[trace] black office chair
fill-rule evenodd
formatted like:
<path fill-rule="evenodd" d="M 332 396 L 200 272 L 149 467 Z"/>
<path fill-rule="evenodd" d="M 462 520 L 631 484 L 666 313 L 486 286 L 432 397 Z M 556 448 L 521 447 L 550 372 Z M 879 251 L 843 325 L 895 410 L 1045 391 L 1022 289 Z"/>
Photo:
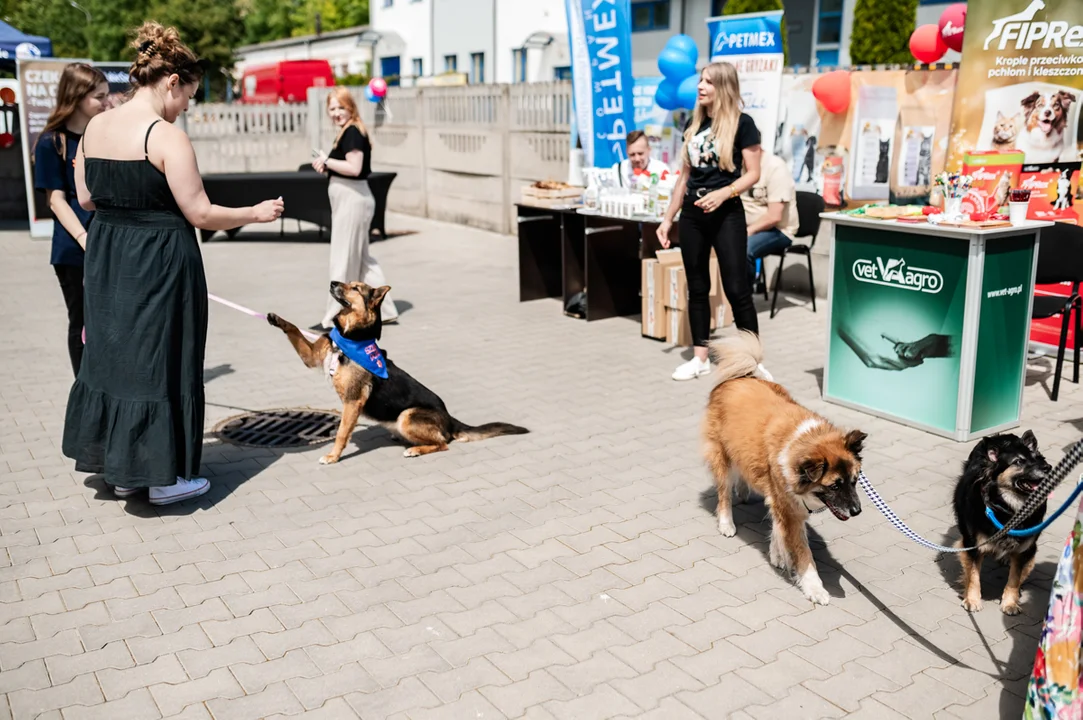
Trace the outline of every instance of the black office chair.
<path fill-rule="evenodd" d="M 813 276 L 811 250 L 815 243 L 821 221 L 820 214 L 825 210 L 825 203 L 822 197 L 815 193 L 799 191 L 796 194 L 796 201 L 799 225 L 795 236 L 799 238 L 810 237 L 809 245 L 793 244 L 788 248 L 768 254 L 779 257 L 779 264 L 774 277 L 774 290 L 771 306 L 770 318 L 775 316 L 781 277 L 785 259 L 788 254 L 804 255 L 807 259 L 812 308 L 816 312 L 816 293 Z M 760 280 L 764 279 L 765 271 L 761 261 Z M 768 290 L 764 282 L 764 300 L 768 299 Z"/>
<path fill-rule="evenodd" d="M 1062 366 L 1067 344 L 1069 326 L 1074 313 L 1074 334 L 1073 383 L 1079 383 L 1081 328 L 1080 312 L 1083 307 L 1079 292 L 1083 274 L 1083 227 L 1056 222 L 1053 227 L 1043 229 L 1041 233 L 1035 283 L 1042 284 L 1071 283 L 1071 293 L 1067 296 L 1035 295 L 1033 299 L 1032 319 L 1044 319 L 1061 315 L 1063 319 L 1051 395 L 1051 400 L 1057 401 L 1062 372 Z"/>

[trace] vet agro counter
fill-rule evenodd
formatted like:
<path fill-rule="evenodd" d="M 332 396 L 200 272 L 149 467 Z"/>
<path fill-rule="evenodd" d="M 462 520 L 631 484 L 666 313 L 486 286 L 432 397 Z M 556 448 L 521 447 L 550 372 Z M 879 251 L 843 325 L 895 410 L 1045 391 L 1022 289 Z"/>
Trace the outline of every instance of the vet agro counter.
<path fill-rule="evenodd" d="M 821 217 L 836 224 L 831 258 L 828 334 L 823 383 L 823 399 L 959 441 L 1015 427 L 1020 420 L 1040 230 L 1052 223 L 1034 221 L 994 228 L 916 224 L 824 212 Z"/>

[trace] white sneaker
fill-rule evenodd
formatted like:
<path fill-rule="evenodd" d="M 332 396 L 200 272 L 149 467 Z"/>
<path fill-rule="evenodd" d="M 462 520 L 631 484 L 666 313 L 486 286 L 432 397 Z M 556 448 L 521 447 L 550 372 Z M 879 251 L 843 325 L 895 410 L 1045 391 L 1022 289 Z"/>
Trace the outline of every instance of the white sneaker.
<path fill-rule="evenodd" d="M 131 488 L 113 485 L 112 484 L 112 489 L 116 497 L 121 498 L 126 498 L 139 492 L 140 488 Z"/>
<path fill-rule="evenodd" d="M 175 485 L 162 487 L 150 487 L 149 492 L 149 502 L 153 505 L 166 505 L 197 497 L 207 492 L 210 486 L 209 481 L 205 478 L 194 478 L 187 480 L 178 477 Z"/>
<path fill-rule="evenodd" d="M 773 377 L 771 373 L 766 369 L 762 363 L 757 365 L 757 368 L 754 374 L 757 377 L 761 379 L 769 382 L 773 382 Z"/>
<path fill-rule="evenodd" d="M 692 359 L 681 365 L 676 369 L 672 375 L 673 379 L 679 381 L 691 380 L 710 372 L 710 364 L 709 360 L 701 360 L 697 357 L 693 357 Z"/>

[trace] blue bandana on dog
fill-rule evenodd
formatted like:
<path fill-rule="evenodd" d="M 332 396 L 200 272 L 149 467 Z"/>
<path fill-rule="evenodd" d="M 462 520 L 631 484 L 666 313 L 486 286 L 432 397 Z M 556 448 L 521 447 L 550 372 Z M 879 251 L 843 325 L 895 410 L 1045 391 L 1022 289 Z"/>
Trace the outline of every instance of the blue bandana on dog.
<path fill-rule="evenodd" d="M 384 379 L 388 378 L 388 373 L 383 353 L 378 347 L 375 340 L 368 340 L 356 341 L 344 337 L 337 328 L 333 328 L 330 333 L 331 340 L 346 357 L 374 375 Z"/>

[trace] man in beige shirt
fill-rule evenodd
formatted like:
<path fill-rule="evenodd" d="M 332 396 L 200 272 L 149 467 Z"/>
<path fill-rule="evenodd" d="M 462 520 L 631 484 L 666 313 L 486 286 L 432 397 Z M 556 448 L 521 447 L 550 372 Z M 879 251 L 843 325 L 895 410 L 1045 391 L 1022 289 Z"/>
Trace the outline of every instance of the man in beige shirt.
<path fill-rule="evenodd" d="M 764 149 L 762 154 L 760 179 L 747 191 L 741 195 L 746 217 L 748 238 L 747 253 L 750 274 L 755 284 L 757 260 L 767 255 L 790 247 L 798 226 L 795 185 L 789 168 L 784 160 Z"/>

